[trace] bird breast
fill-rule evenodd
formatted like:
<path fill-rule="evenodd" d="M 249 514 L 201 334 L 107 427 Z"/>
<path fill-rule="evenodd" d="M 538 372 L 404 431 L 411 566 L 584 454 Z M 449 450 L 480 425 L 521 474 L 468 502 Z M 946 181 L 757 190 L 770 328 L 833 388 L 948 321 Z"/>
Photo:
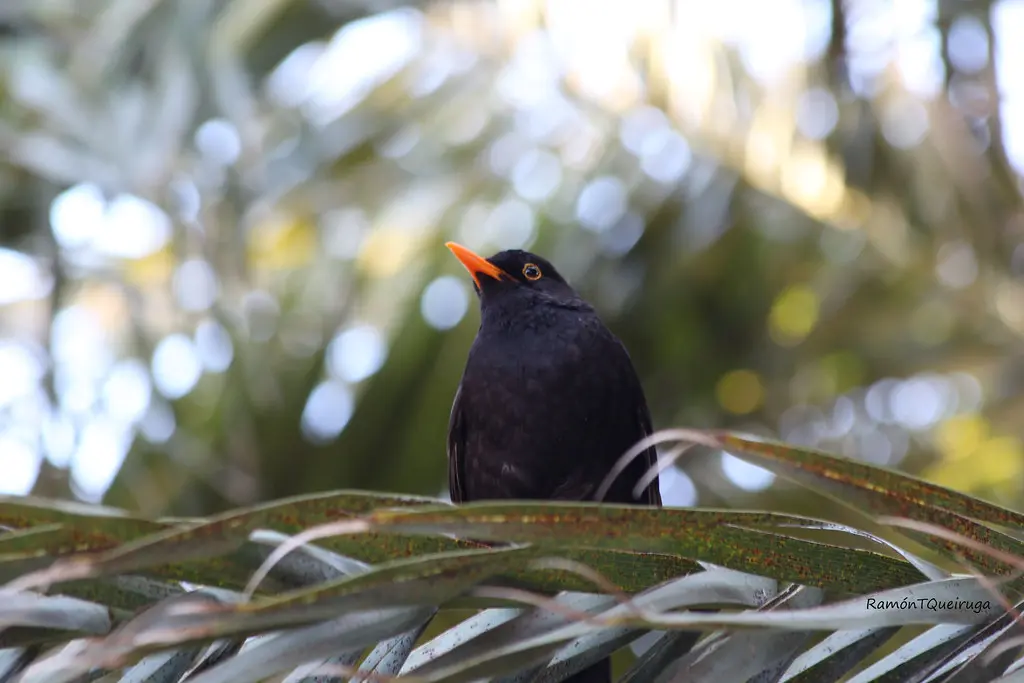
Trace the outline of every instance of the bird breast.
<path fill-rule="evenodd" d="M 604 327 L 574 313 L 571 320 L 561 315 L 562 323 L 549 326 L 537 323 L 498 331 L 482 328 L 470 353 L 461 389 L 469 439 L 468 452 L 476 467 L 490 470 L 503 463 L 505 471 L 489 473 L 497 476 L 520 475 L 526 488 L 540 490 L 546 487 L 531 476 L 533 472 L 543 471 L 558 475 L 559 468 L 568 471 L 588 460 L 616 458 L 639 437 L 632 434 L 635 411 L 629 395 L 624 395 L 622 368 L 629 366 L 625 351 Z M 603 443 L 597 431 L 607 434 L 623 434 L 622 443 Z M 602 430 L 592 429 L 600 423 Z"/>

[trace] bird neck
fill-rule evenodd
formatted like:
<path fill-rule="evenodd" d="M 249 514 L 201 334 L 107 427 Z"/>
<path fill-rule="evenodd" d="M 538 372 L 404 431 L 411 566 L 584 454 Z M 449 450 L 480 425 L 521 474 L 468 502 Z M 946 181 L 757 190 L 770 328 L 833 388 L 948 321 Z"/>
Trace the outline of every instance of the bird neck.
<path fill-rule="evenodd" d="M 493 301 L 482 307 L 480 332 L 506 335 L 517 331 L 534 332 L 552 326 L 562 324 L 567 315 L 577 319 L 580 315 L 594 314 L 594 309 L 582 299 L 576 299 L 563 301 L 547 296 L 511 297 L 505 300 Z"/>

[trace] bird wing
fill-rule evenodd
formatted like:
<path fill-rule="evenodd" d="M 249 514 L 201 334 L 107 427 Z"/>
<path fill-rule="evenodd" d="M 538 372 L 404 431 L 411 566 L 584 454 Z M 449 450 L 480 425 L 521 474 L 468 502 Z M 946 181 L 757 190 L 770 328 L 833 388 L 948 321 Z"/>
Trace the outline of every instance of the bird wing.
<path fill-rule="evenodd" d="M 463 471 L 463 459 L 466 444 L 464 415 L 461 404 L 462 391 L 461 384 L 456 393 L 453 403 L 450 416 L 447 441 L 448 475 L 450 496 L 453 503 L 463 503 L 466 497 L 460 478 Z"/>
<path fill-rule="evenodd" d="M 623 395 L 620 399 L 624 408 L 633 410 L 633 421 L 630 448 L 653 434 L 652 420 L 640 380 L 628 351 L 620 340 L 602 326 L 607 344 L 602 351 L 602 362 L 609 373 L 617 378 L 616 385 L 622 387 Z M 628 480 L 630 495 L 623 502 L 638 503 L 658 507 L 663 505 L 657 476 L 636 499 L 632 495 L 632 490 L 642 477 L 658 465 L 658 457 L 656 447 L 652 445 L 632 459 L 615 478 Z M 607 500 L 611 490 L 606 488 L 610 482 L 606 482 L 601 488 L 601 496 L 595 500 Z M 584 490 L 584 498 L 590 498 L 599 487 L 595 484 Z M 615 485 L 620 495 L 624 493 L 621 488 L 627 482 L 620 481 Z M 608 475 L 607 470 L 601 474 Z"/>
<path fill-rule="evenodd" d="M 640 406 L 638 410 L 638 414 L 641 430 L 645 438 L 649 437 L 653 432 L 652 422 L 646 401 L 641 398 Z M 659 484 L 659 480 L 655 479 L 647 488 L 644 495 L 645 501 L 648 505 L 662 507 L 662 501 Z M 646 464 L 645 472 L 656 466 L 658 461 L 657 451 L 655 446 L 651 446 L 640 456 Z"/>
<path fill-rule="evenodd" d="M 591 499 L 602 480 L 599 476 L 607 473 L 603 470 L 599 471 L 596 479 L 594 469 L 580 467 L 573 470 L 566 479 L 557 486 L 549 497 L 555 500 L 586 500 Z M 658 458 L 656 448 L 652 446 L 636 456 L 618 477 L 629 479 L 630 490 L 640 478 L 657 465 Z M 663 506 L 659 484 L 659 480 L 655 479 L 646 488 L 638 499 L 630 499 L 643 504 L 658 507 Z M 642 435 L 637 441 L 649 437 L 653 431 L 648 408 L 641 397 L 636 414 L 637 424 Z M 608 491 L 602 497 L 607 500 Z"/>
<path fill-rule="evenodd" d="M 641 436 L 636 441 L 649 437 L 653 432 L 652 421 L 644 392 L 637 372 L 627 350 L 620 340 L 616 340 L 621 353 L 614 356 L 620 360 L 621 376 L 625 378 L 636 405 L 636 418 Z M 636 472 L 630 484 L 634 485 L 639 478 L 657 465 L 658 459 L 656 447 L 652 445 L 642 453 L 627 467 L 627 471 Z M 642 501 L 648 505 L 662 507 L 662 502 L 658 477 L 647 487 L 642 496 Z M 643 471 L 638 473 L 635 465 L 643 463 Z M 626 474 L 622 473 L 620 477 Z"/>

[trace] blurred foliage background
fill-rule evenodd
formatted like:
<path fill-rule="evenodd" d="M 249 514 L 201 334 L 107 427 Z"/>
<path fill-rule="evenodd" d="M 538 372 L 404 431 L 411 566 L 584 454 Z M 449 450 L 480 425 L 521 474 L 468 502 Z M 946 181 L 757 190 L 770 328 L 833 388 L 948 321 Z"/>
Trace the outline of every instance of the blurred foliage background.
<path fill-rule="evenodd" d="M 1019 507 L 1024 473 L 1021 341 L 1024 336 L 1024 1 L 938 0 L 525 0 L 437 2 L 318 0 L 7 0 L 0 4 L 0 491 L 107 501 L 149 514 L 201 514 L 289 494 L 343 487 L 447 495 L 444 442 L 449 408 L 479 318 L 469 280 L 442 243 L 453 238 L 483 253 L 521 246 L 546 255 L 599 310 L 630 349 L 646 388 L 656 427 L 732 427 L 891 466 Z M 724 452 L 689 454 L 661 477 L 666 504 L 716 506 L 765 504 L 787 487 Z"/>

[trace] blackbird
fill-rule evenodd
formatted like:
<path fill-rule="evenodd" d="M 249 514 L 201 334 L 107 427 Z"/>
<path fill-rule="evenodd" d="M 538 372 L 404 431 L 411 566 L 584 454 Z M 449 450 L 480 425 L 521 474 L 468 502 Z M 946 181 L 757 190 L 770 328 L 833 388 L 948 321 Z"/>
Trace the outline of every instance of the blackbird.
<path fill-rule="evenodd" d="M 506 250 L 486 259 L 451 241 L 446 245 L 470 273 L 480 302 L 481 319 L 451 411 L 447 443 L 449 487 L 453 503 L 492 499 L 593 500 L 601 484 L 622 455 L 653 431 L 643 390 L 625 346 L 604 325 L 591 305 L 584 301 L 546 259 L 523 250 Z M 631 461 L 602 497 L 605 502 L 661 506 L 662 501 L 657 477 L 636 498 L 633 493 L 639 479 L 657 463 L 653 446 Z M 572 683 L 611 683 L 610 660 L 606 659 L 566 679 Z"/>

